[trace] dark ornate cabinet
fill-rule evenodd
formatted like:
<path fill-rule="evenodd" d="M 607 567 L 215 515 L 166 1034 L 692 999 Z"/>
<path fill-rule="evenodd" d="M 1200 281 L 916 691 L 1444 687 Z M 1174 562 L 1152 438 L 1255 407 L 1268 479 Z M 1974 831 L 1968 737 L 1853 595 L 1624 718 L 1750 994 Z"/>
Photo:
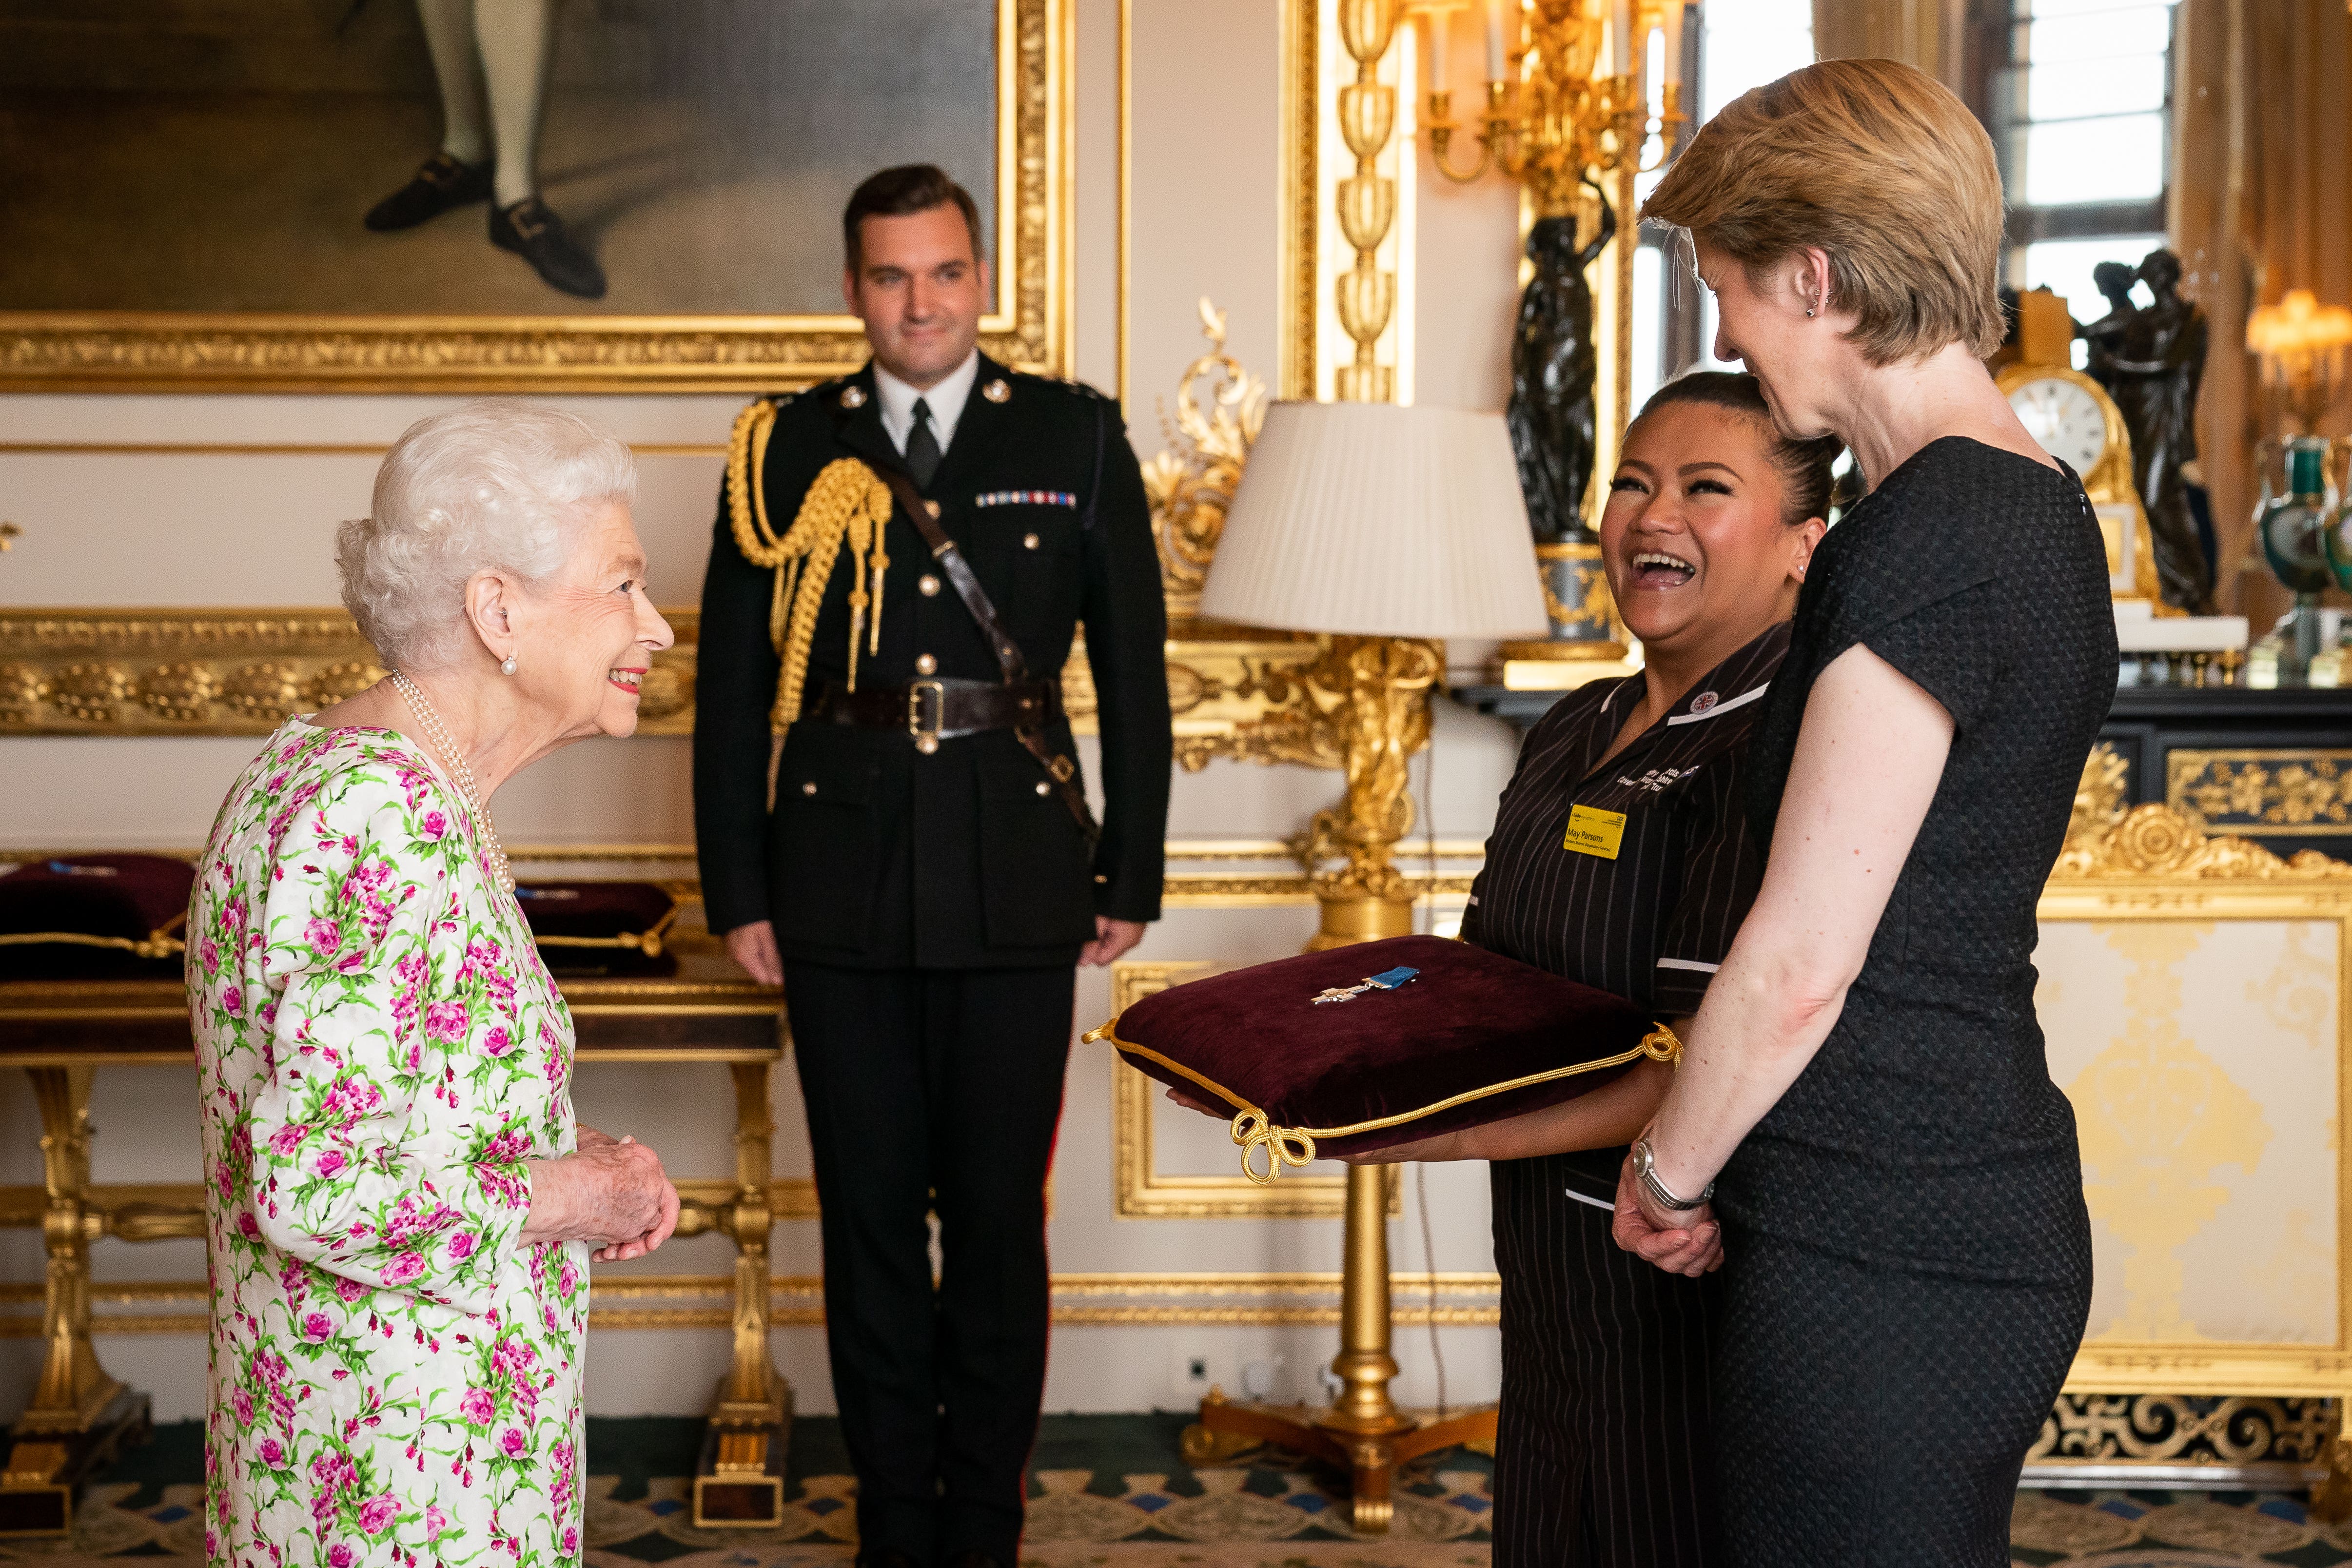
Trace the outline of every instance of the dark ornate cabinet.
<path fill-rule="evenodd" d="M 2101 739 L 2123 762 L 2127 804 L 2165 803 L 2202 824 L 2207 832 L 2248 837 L 2284 858 L 2308 847 L 2341 858 L 2352 858 L 2352 689 L 2145 687 L 2120 688 Z M 1523 735 L 1562 693 L 1475 686 L 1453 689 L 1455 701 L 1512 722 Z"/>

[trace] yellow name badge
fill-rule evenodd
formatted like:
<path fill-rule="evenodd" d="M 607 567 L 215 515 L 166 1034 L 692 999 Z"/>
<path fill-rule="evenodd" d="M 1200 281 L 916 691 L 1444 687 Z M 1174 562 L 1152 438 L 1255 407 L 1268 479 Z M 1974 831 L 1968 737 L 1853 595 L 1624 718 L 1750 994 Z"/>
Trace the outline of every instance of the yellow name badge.
<path fill-rule="evenodd" d="M 1562 846 L 1566 849 L 1613 860 L 1618 855 L 1626 819 L 1625 815 L 1579 805 L 1573 806 Z"/>

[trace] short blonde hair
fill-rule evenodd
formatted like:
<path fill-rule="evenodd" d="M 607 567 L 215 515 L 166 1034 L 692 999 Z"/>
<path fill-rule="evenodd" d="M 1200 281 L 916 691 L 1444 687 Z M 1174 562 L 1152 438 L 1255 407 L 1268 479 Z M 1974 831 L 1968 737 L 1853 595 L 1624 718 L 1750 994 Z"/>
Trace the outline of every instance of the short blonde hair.
<path fill-rule="evenodd" d="M 344 604 L 389 668 L 414 671 L 449 668 L 461 658 L 466 635 L 465 586 L 478 572 L 503 569 L 534 584 L 552 576 L 562 566 L 587 514 L 605 500 L 634 501 L 637 483 L 634 454 L 615 435 L 575 415 L 519 400 L 488 398 L 417 421 L 392 447 L 375 478 L 372 516 L 341 523 L 336 552 Z"/>
<path fill-rule="evenodd" d="M 1838 59 L 1818 62 L 1741 96 L 1701 128 L 1642 209 L 1643 218 L 1681 227 L 1757 273 L 1809 247 L 1824 251 L 1831 268 L 1830 299 L 1859 318 L 1853 338 L 1870 362 L 1882 365 L 1927 355 L 1958 341 L 1981 358 L 1997 350 L 2006 334 L 1999 295 L 2005 210 L 1993 142 L 1956 94 L 1917 68 L 1885 59 Z"/>

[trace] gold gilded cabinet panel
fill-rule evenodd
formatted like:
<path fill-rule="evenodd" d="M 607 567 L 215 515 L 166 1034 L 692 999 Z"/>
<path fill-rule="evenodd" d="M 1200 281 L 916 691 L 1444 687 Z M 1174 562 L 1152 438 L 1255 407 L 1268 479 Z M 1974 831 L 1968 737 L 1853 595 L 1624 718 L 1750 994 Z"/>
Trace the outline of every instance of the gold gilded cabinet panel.
<path fill-rule="evenodd" d="M 14 391 L 464 393 L 757 392 L 806 384 L 853 370 L 866 358 L 866 340 L 853 317 L 829 315 L 499 316 L 306 315 L 283 313 L 0 311 L 0 389 Z M 982 321 L 982 345 L 1004 363 L 1058 376 L 1071 370 L 1075 0 L 997 0 L 996 302 Z"/>
<path fill-rule="evenodd" d="M 2352 836 L 2352 749 L 2175 750 L 2168 752 L 2166 804 L 2199 827 L 2253 837 L 2288 835 L 2300 837 Z"/>
<path fill-rule="evenodd" d="M 2352 1023 L 2352 866 L 2306 850 L 2287 860 L 2242 837 L 2210 837 L 2183 813 L 2156 803 L 2125 811 L 2113 762 L 2095 754 L 2086 767 L 2074 829 L 2040 900 L 2045 952 L 2038 1005 L 2050 1032 L 2053 1075 L 2076 1100 L 2095 1211 L 2109 1234 L 2137 1245 L 2147 1261 L 2078 1352 L 2065 1387 L 2069 1396 L 2187 1396 L 2282 1400 L 2343 1397 L 2352 1387 L 2352 1215 L 2340 1139 L 2333 1135 L 2352 1111 L 2352 1076 L 2340 1068 Z M 2237 1322 L 2210 1321 L 2186 1284 L 2216 1256 L 2263 1245 L 2316 1271 L 2288 1310 L 2251 1311 Z M 2055 1412 L 2036 1462 L 2108 1452 L 2106 1423 L 2138 1418 L 2126 1403 Z M 2268 1237 L 2228 1206 L 2260 1189 L 2314 1194 L 2305 1216 L 2279 1209 Z M 2189 949 L 2211 946 L 2238 984 L 2188 984 L 2180 965 Z M 2222 949 L 2240 938 L 2270 942 L 2270 957 L 2252 968 Z M 2139 1199 L 2167 1174 L 2187 1195 L 2162 1212 Z M 2281 1081 L 2324 1070 L 2332 1090 Z M 2120 1008 L 2099 1005 L 2100 986 L 2122 995 Z M 2190 1199 L 2206 1204 L 2210 1215 L 2176 1215 Z M 2267 1259 L 2233 1277 L 2266 1278 Z"/>

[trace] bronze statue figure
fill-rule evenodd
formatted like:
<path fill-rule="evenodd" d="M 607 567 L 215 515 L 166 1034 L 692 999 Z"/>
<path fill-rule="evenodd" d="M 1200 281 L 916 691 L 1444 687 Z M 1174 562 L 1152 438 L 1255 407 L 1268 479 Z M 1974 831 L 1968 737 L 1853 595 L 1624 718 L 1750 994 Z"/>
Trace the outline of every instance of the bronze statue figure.
<path fill-rule="evenodd" d="M 1525 247 L 1535 268 L 1523 298 L 1512 345 L 1512 388 L 1507 414 L 1531 527 L 1539 544 L 1592 538 L 1582 513 L 1596 452 L 1594 305 L 1584 273 L 1616 232 L 1613 209 L 1594 185 L 1600 217 L 1594 236 L 1582 247 L 1577 244 L 1578 219 L 1572 215 L 1538 218 Z"/>
<path fill-rule="evenodd" d="M 2134 272 L 2116 263 L 2102 264 L 2094 277 L 2112 305 L 2108 314 L 2081 330 L 2090 348 L 2087 372 L 2105 387 L 2120 412 L 2133 445 L 2133 478 L 2148 520 L 2161 595 L 2166 604 L 2193 615 L 2210 611 L 2213 585 L 2211 566 L 2200 546 L 2181 468 L 2197 456 L 2195 409 L 2208 344 L 2208 327 L 2203 311 L 2177 292 L 2183 268 L 2176 254 L 2161 247 L 2148 254 Z M 2146 282 L 2154 299 L 2146 309 L 2135 307 L 2127 297 L 2131 281 Z"/>

